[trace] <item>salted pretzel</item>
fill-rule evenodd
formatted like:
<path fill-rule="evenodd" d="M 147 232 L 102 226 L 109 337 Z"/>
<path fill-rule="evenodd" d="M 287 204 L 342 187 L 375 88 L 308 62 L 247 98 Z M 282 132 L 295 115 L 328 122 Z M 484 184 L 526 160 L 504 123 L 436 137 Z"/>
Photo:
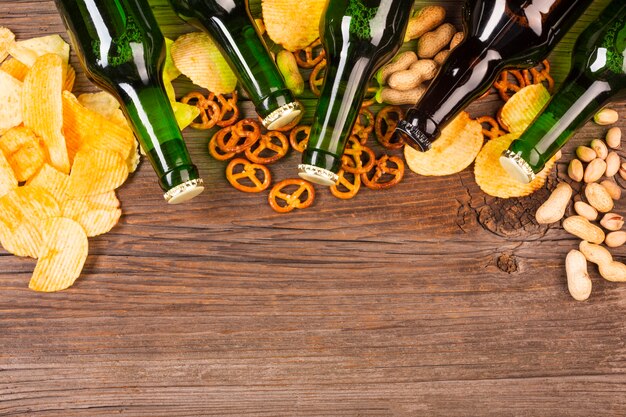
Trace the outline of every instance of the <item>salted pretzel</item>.
<path fill-rule="evenodd" d="M 515 70 L 506 70 L 502 71 L 497 81 L 492 85 L 498 91 L 500 96 L 503 101 L 507 101 L 511 98 L 509 91 L 514 93 L 527 86 L 527 84 L 521 71 Z M 513 76 L 517 84 L 509 79 L 509 74 Z"/>
<path fill-rule="evenodd" d="M 238 94 L 236 90 L 232 92 L 232 97 L 228 98 L 221 94 L 215 95 L 215 98 L 221 107 L 220 119 L 216 124 L 221 127 L 225 127 L 230 126 L 236 123 L 239 119 L 240 113 L 238 105 L 237 107 L 238 99 Z"/>
<path fill-rule="evenodd" d="M 359 174 L 355 174 L 350 175 L 353 177 L 352 181 L 346 177 L 347 172 L 342 169 L 338 173 L 338 180 L 336 184 L 330 187 L 330 192 L 337 198 L 346 200 L 354 197 L 358 192 L 360 188 L 361 184 L 361 179 Z"/>
<path fill-rule="evenodd" d="M 255 193 L 263 191 L 268 188 L 271 182 L 271 174 L 268 168 L 263 165 L 252 163 L 244 158 L 236 158 L 229 163 L 226 169 L 226 175 L 227 179 L 232 186 L 237 189 L 244 192 Z M 240 181 L 248 179 L 253 185 L 251 186 L 244 184 Z M 236 168 L 242 165 L 242 170 L 239 172 L 235 172 Z M 260 171 L 263 175 L 261 180 L 258 175 Z"/>
<path fill-rule="evenodd" d="M 246 157 L 252 162 L 260 164 L 271 164 L 283 158 L 287 153 L 289 149 L 289 141 L 285 135 L 281 132 L 275 131 L 269 131 L 261 136 L 260 140 L 251 147 L 245 150 Z M 269 154 L 269 156 L 262 156 Z"/>
<path fill-rule="evenodd" d="M 484 116 L 476 119 L 476 121 L 481 124 L 483 136 L 493 139 L 497 137 L 501 136 L 505 133 L 501 128 L 499 123 L 493 117 L 488 116 Z M 483 126 L 487 123 L 488 127 Z"/>
<path fill-rule="evenodd" d="M 324 72 L 328 62 L 324 59 L 318 63 L 313 69 L 310 75 L 309 80 L 310 87 L 312 91 L 317 97 L 321 96 L 321 88 L 323 84 L 324 80 Z"/>
<path fill-rule="evenodd" d="M 250 129 L 246 129 L 245 126 L 253 126 L 254 121 L 250 122 L 250 119 L 244 119 L 235 125 L 226 127 L 218 131 L 216 138 L 216 145 L 224 152 L 240 153 L 251 147 L 253 145 L 259 140 L 261 135 L 259 126 L 253 127 Z M 240 125 L 243 121 L 245 124 Z M 244 139 L 243 142 L 240 140 Z"/>
<path fill-rule="evenodd" d="M 374 151 L 361 143 L 357 137 L 353 135 L 349 138 L 347 146 L 342 157 L 342 169 L 347 172 L 359 175 L 370 171 L 376 161 L 376 157 Z M 366 156 L 366 161 L 362 160 L 364 156 Z"/>
<path fill-rule="evenodd" d="M 321 46 L 321 41 L 318 37 L 315 41 L 305 48 L 294 52 L 295 58 L 297 63 L 299 67 L 307 69 L 315 67 L 320 62 L 324 59 L 325 55 L 325 51 Z M 316 50 L 318 52 L 316 55 Z"/>
<path fill-rule="evenodd" d="M 216 140 L 218 135 L 220 131 L 215 132 L 209 142 L 208 146 L 209 152 L 213 158 L 217 160 L 224 161 L 233 158 L 236 154 L 233 152 L 226 152 L 220 149 L 218 145 Z"/>
<path fill-rule="evenodd" d="M 404 142 L 400 135 L 395 134 L 396 127 L 399 121 L 404 115 L 404 110 L 398 106 L 386 106 L 377 113 L 375 121 L 375 134 L 378 141 L 381 145 L 388 149 L 400 149 L 404 146 Z"/>
<path fill-rule="evenodd" d="M 215 126 L 221 118 L 221 109 L 217 102 L 213 101 L 210 93 L 209 98 L 205 98 L 204 95 L 198 92 L 191 92 L 181 99 L 181 103 L 195 106 L 200 111 L 199 117 L 201 121 L 199 122 L 193 122 L 189 125 L 194 129 L 203 130 L 208 130 Z"/>
<path fill-rule="evenodd" d="M 293 149 L 301 153 L 305 150 L 307 145 L 310 133 L 311 126 L 301 125 L 295 128 L 290 132 L 289 139 L 291 145 Z"/>
<path fill-rule="evenodd" d="M 540 71 L 536 68 L 532 68 L 528 70 L 524 70 L 522 73 L 525 81 L 527 85 L 543 83 L 545 81 L 547 84 L 547 88 L 550 93 L 552 93 L 554 89 L 554 80 L 550 74 L 550 64 L 548 60 L 545 60 L 541 62 L 543 67 Z"/>
<path fill-rule="evenodd" d="M 360 111 L 355 124 L 352 131 L 352 135 L 357 136 L 362 144 L 365 144 L 369 138 L 369 136 L 374 129 L 375 121 L 375 117 L 373 113 L 366 107 L 362 107 Z M 362 119 L 364 119 L 365 124 L 362 123 Z"/>
<path fill-rule="evenodd" d="M 311 183 L 301 179 L 286 179 L 276 184 L 271 190 L 268 197 L 268 201 L 273 210 L 280 213 L 286 213 L 296 209 L 303 209 L 311 206 L 315 198 L 315 190 Z M 286 188 L 294 185 L 298 187 L 295 191 L 288 193 L 282 191 Z M 306 199 L 302 199 L 302 195 L 306 192 Z M 280 201 L 284 202 L 281 204 L 278 202 Z"/>
<path fill-rule="evenodd" d="M 369 173 L 361 174 L 361 179 L 364 185 L 373 190 L 387 189 L 399 183 L 402 179 L 404 175 L 404 163 L 400 157 L 385 155 L 377 160 L 373 169 L 373 176 L 369 179 Z M 385 182 L 385 175 L 393 177 Z M 394 163 L 396 167 L 390 166 L 390 163 Z"/>

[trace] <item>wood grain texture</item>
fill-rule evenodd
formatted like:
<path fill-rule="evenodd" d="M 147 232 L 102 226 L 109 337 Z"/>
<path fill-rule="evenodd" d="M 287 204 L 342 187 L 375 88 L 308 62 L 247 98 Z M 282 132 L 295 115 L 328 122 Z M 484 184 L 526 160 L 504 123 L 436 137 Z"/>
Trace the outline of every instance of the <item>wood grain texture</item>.
<path fill-rule="evenodd" d="M 626 329 L 623 312 L 626 307 L 626 286 L 603 281 L 592 267 L 593 293 L 588 303 L 573 302 L 566 289 L 563 258 L 578 242 L 557 226 L 541 227 L 532 222 L 532 210 L 548 191 L 526 199 L 506 201 L 486 197 L 477 187 L 470 170 L 443 179 L 410 175 L 397 187 L 386 192 L 364 191 L 351 201 L 338 201 L 322 188 L 312 209 L 288 215 L 277 215 L 267 206 L 264 195 L 245 195 L 229 187 L 223 176 L 224 164 L 212 160 L 206 151 L 207 134 L 185 131 L 192 156 L 210 187 L 190 206 L 168 207 L 163 202 L 152 171 L 146 162 L 119 193 L 125 213 L 119 226 L 107 235 L 90 240 L 91 250 L 83 276 L 71 290 L 56 294 L 37 294 L 26 287 L 35 262 L 0 253 L 0 416 L 328 416 L 626 416 Z M 0 26 L 9 26 L 21 38 L 64 31 L 52 1 L 1 1 Z M 167 36 L 186 31 L 161 0 L 152 3 Z M 601 136 L 605 129 L 589 123 L 565 148 L 565 161 L 575 146 Z M 276 179 L 292 177 L 300 155 L 292 155 L 283 163 L 270 167 Z M 492 113 L 499 101 L 491 96 L 472 105 L 471 114 Z M 458 22 L 461 1 L 443 1 L 453 21 Z M 625 129 L 626 103 L 614 104 L 622 117 L 620 124 Z M 81 74 L 76 89 L 82 91 L 92 88 Z M 179 93 L 191 87 L 183 81 L 177 85 Z M 623 260 L 626 250 L 620 248 L 616 258 Z M 623 213 L 626 205 L 619 202 L 616 211 Z M 559 164 L 558 175 L 564 175 L 565 165 Z"/>

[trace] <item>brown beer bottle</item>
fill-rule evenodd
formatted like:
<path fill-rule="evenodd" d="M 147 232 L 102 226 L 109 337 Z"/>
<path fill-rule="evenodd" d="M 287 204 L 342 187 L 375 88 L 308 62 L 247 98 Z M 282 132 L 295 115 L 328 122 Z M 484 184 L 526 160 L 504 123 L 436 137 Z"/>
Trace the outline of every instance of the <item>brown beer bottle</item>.
<path fill-rule="evenodd" d="M 442 129 L 469 104 L 489 89 L 501 71 L 510 68 L 530 68 L 544 59 L 593 0 L 467 0 L 464 9 L 464 22 L 465 40 L 453 50 L 427 91 L 417 104 L 408 111 L 406 117 L 398 125 L 397 130 L 403 133 L 406 143 L 419 150 L 426 151 L 439 136 Z"/>

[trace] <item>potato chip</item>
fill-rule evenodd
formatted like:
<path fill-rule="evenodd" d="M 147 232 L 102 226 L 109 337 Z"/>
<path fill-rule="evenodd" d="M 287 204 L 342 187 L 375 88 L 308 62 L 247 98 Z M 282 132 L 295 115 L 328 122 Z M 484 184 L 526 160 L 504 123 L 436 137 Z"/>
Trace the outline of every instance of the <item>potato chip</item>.
<path fill-rule="evenodd" d="M 66 192 L 69 185 L 69 175 L 61 172 L 55 168 L 48 164 L 44 164 L 37 174 L 32 178 L 31 178 L 27 184 L 31 186 L 40 187 L 46 190 L 62 205 L 67 198 Z"/>
<path fill-rule="evenodd" d="M 11 129 L 4 134 L 0 139 L 0 149 L 6 157 L 14 172 L 16 177 L 19 182 L 24 182 L 31 178 L 42 166 L 45 162 L 46 157 L 46 153 L 39 139 L 32 130 L 24 126 L 19 126 Z"/>
<path fill-rule="evenodd" d="M 69 158 L 74 161 L 75 154 L 81 149 L 85 147 L 109 151 L 116 152 L 125 159 L 129 156 L 134 145 L 135 138 L 128 128 L 112 122 L 103 116 L 82 106 L 75 96 L 66 90 L 63 94 L 63 125 L 67 140 L 67 147 Z"/>
<path fill-rule="evenodd" d="M 326 0 L 262 0 L 262 11 L 264 22 L 268 36 L 276 43 L 281 45 L 286 49 L 293 52 L 300 49 L 307 47 L 319 37 L 319 28 L 323 10 L 326 4 Z"/>
<path fill-rule="evenodd" d="M 0 27 L 0 62 L 4 61 L 7 57 L 9 53 L 9 47 L 14 43 L 15 39 L 15 35 L 8 28 L 4 27 Z"/>
<path fill-rule="evenodd" d="M 0 233 L 0 243 L 6 251 L 16 256 L 37 259 L 39 251 L 42 245 L 42 238 L 40 230 L 42 222 L 38 221 L 26 221 L 21 223 L 14 230 L 6 229 L 4 233 Z"/>
<path fill-rule="evenodd" d="M 50 192 L 43 188 L 32 184 L 19 187 L 12 192 L 13 196 L 11 197 L 16 204 L 23 215 L 22 221 L 27 220 L 40 219 L 44 219 L 61 215 L 61 208 L 59 203 Z"/>
<path fill-rule="evenodd" d="M 111 94 L 105 91 L 94 93 L 88 93 L 82 94 L 77 97 L 78 102 L 86 108 L 101 115 L 109 120 L 120 107 L 118 100 Z"/>
<path fill-rule="evenodd" d="M 6 60 L 0 64 L 0 70 L 4 71 L 19 81 L 23 82 L 25 78 L 27 73 L 29 72 L 30 68 L 18 60 L 11 57 Z"/>
<path fill-rule="evenodd" d="M 66 69 L 66 77 L 64 83 L 63 90 L 72 91 L 75 83 L 76 77 L 76 73 L 74 69 L 71 65 L 68 65 Z"/>
<path fill-rule="evenodd" d="M 532 84 L 523 88 L 516 93 L 504 104 L 499 113 L 499 119 L 504 128 L 508 130 L 510 133 L 523 132 L 530 124 L 551 98 L 547 89 L 541 84 Z"/>
<path fill-rule="evenodd" d="M 418 151 L 409 146 L 404 147 L 405 158 L 410 169 L 420 175 L 439 176 L 449 175 L 460 172 L 469 166 L 475 159 L 483 144 L 482 126 L 476 121 L 471 119 L 466 112 L 462 112 L 447 126 L 442 130 L 441 135 L 433 144 L 431 149 L 425 152 Z"/>
<path fill-rule="evenodd" d="M 174 113 L 180 130 L 183 130 L 187 127 L 200 115 L 200 111 L 198 107 L 194 105 L 190 105 L 174 101 L 171 102 Z"/>
<path fill-rule="evenodd" d="M 25 78 L 22 95 L 22 108 L 24 124 L 32 129 L 43 141 L 46 146 L 51 164 L 56 168 L 65 173 L 69 172 L 70 166 L 65 138 L 63 134 L 63 106 L 61 93 L 65 74 L 62 59 L 58 55 L 48 54 L 37 59 L 35 63 Z"/>
<path fill-rule="evenodd" d="M 181 75 L 181 71 L 176 67 L 172 58 L 171 51 L 174 41 L 168 38 L 165 38 L 166 48 L 166 57 L 164 66 L 163 71 L 164 76 L 167 76 L 170 81 L 173 81 Z"/>
<path fill-rule="evenodd" d="M 126 164 L 126 160 L 116 152 L 91 148 L 83 148 L 76 154 L 70 177 L 70 183 L 67 192 L 70 196 L 76 197 L 87 196 L 105 193 L 114 190 L 123 184 L 128 176 L 128 168 Z"/>
<path fill-rule="evenodd" d="M 100 203 L 96 200 L 91 200 L 89 196 L 85 198 L 69 200 L 66 201 L 63 208 L 63 213 L 64 217 L 71 218 L 80 224 L 86 232 L 88 237 L 94 237 L 109 232 L 118 222 L 121 216 L 122 212 L 118 207 L 108 206 Z M 114 192 L 111 193 L 115 196 Z"/>
<path fill-rule="evenodd" d="M 21 124 L 23 120 L 22 104 L 23 83 L 5 72 L 0 70 L 0 136 L 9 129 Z"/>
<path fill-rule="evenodd" d="M 136 139 L 133 144 L 134 145 L 132 150 L 129 156 L 126 160 L 126 164 L 129 171 L 129 173 L 131 173 L 135 172 L 141 160 L 140 149 L 140 148 L 138 143 Z"/>
<path fill-rule="evenodd" d="M 171 48 L 172 58 L 177 68 L 195 84 L 217 94 L 227 94 L 232 92 L 236 88 L 237 78 L 229 66 L 213 40 L 206 34 L 202 32 L 193 32 L 179 37 L 173 44 Z"/>
<path fill-rule="evenodd" d="M 476 182 L 484 192 L 492 196 L 503 198 L 518 197 L 526 196 L 543 187 L 548 176 L 556 160 L 555 156 L 547 162 L 545 167 L 536 177 L 532 182 L 526 184 L 522 183 L 509 175 L 502 167 L 499 161 L 502 152 L 508 148 L 512 141 L 518 138 L 521 133 L 514 133 L 494 138 L 487 142 L 476 158 L 474 170 Z"/>
<path fill-rule="evenodd" d="M 14 172 L 10 164 L 2 152 L 0 152 L 0 197 L 1 197 L 18 187 L 18 182 Z M 1 210 L 0 212 L 0 218 L 1 216 Z"/>
<path fill-rule="evenodd" d="M 29 284 L 29 288 L 36 291 L 52 292 L 69 288 L 76 280 L 82 271 L 88 252 L 88 239 L 84 230 L 77 222 L 66 218 L 59 217 L 48 219 L 45 223 L 42 231 L 43 243 L 39 253 L 39 259 L 36 266 Z"/>
<path fill-rule="evenodd" d="M 33 38 L 12 43 L 9 47 L 9 54 L 31 68 L 39 57 L 48 54 L 54 54 L 60 57 L 64 65 L 67 66 L 69 61 L 70 46 L 57 34 Z"/>

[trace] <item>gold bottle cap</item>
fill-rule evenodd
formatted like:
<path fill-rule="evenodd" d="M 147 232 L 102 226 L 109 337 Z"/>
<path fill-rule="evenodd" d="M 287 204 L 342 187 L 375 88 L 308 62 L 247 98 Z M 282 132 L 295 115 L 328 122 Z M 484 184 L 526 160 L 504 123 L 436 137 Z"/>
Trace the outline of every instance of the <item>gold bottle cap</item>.
<path fill-rule="evenodd" d="M 297 101 L 295 101 L 282 106 L 275 110 L 262 120 L 262 124 L 269 130 L 273 130 L 281 128 L 289 124 L 301 116 L 303 112 L 303 106 Z"/>
<path fill-rule="evenodd" d="M 536 175 L 530 165 L 516 153 L 506 149 L 502 154 L 499 159 L 501 165 L 510 176 L 520 182 L 525 184 L 529 183 L 535 179 Z"/>
<path fill-rule="evenodd" d="M 200 194 L 204 191 L 204 184 L 202 179 L 195 179 L 183 183 L 171 189 L 164 194 L 164 197 L 167 202 L 172 205 L 184 203 L 194 198 Z"/>
<path fill-rule="evenodd" d="M 336 185 L 339 178 L 339 176 L 331 171 L 316 166 L 305 164 L 298 165 L 299 174 L 298 174 L 301 178 L 316 184 L 327 186 L 331 186 Z"/>

